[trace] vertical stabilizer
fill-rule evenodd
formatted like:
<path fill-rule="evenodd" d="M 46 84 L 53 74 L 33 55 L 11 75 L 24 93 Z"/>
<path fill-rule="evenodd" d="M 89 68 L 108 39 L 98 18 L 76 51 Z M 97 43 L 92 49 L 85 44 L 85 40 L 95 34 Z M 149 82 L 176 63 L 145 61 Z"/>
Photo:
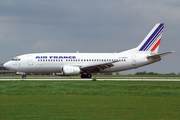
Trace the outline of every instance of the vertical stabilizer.
<path fill-rule="evenodd" d="M 162 35 L 164 28 L 164 23 L 157 23 L 154 27 L 144 39 L 137 48 L 139 52 L 140 51 L 149 51 L 153 54 L 157 54 L 159 47 Z"/>

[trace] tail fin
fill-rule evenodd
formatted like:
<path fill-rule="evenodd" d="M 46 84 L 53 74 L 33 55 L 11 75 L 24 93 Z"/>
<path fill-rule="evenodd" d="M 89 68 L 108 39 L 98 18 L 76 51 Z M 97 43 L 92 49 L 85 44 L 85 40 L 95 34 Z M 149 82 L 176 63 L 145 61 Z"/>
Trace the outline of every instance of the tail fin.
<path fill-rule="evenodd" d="M 155 54 L 157 54 L 161 39 L 164 28 L 164 23 L 157 23 L 154 27 L 144 39 L 137 48 L 139 52 L 140 51 L 150 51 Z"/>

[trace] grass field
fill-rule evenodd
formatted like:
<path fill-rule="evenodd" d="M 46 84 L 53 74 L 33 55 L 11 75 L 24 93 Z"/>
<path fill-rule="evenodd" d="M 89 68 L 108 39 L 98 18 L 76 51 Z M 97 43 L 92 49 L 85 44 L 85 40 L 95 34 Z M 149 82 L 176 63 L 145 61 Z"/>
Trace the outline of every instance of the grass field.
<path fill-rule="evenodd" d="M 145 119 L 150 120 L 154 119 L 165 120 L 176 120 L 180 119 L 180 82 L 159 82 L 153 81 L 149 82 L 143 81 L 0 81 L 0 120 L 9 120 L 13 119 L 22 120 L 35 119 L 39 120 L 60 119 L 64 120 L 75 119 L 88 119 L 86 120 L 95 119 L 137 119 Z"/>
<path fill-rule="evenodd" d="M 180 75 L 92 75 L 92 79 L 95 78 L 110 78 L 108 79 L 113 78 L 113 79 L 116 78 L 118 79 L 121 78 L 119 79 L 123 78 L 121 79 L 125 78 L 129 78 L 133 79 L 134 77 L 134 79 L 139 78 L 149 78 L 154 79 L 152 78 L 165 79 L 172 79 L 170 78 L 176 79 L 180 79 Z M 45 75 L 27 75 L 27 78 L 80 78 L 80 76 L 61 76 Z M 3 78 L 22 78 L 22 76 L 20 75 L 0 75 L 0 79 Z"/>

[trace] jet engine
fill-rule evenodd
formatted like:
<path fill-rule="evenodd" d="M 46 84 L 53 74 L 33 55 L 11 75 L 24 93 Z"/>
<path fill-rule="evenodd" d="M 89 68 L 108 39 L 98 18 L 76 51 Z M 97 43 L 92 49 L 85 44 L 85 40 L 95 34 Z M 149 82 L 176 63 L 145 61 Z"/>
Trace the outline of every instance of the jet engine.
<path fill-rule="evenodd" d="M 64 66 L 63 69 L 63 75 L 79 75 L 80 71 L 81 71 L 79 67 L 69 66 Z"/>
<path fill-rule="evenodd" d="M 62 69 L 62 73 L 53 73 L 53 75 L 58 76 L 66 76 L 75 75 L 79 75 L 80 71 L 81 71 L 79 67 L 69 66 L 64 66 Z"/>

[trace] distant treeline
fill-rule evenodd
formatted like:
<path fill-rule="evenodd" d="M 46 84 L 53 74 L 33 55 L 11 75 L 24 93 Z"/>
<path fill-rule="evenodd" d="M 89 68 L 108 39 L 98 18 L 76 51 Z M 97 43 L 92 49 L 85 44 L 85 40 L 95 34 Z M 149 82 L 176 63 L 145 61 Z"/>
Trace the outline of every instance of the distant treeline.
<path fill-rule="evenodd" d="M 145 72 L 138 72 L 134 75 L 177 75 L 174 73 L 162 74 L 158 73 L 150 72 L 143 71 Z"/>

